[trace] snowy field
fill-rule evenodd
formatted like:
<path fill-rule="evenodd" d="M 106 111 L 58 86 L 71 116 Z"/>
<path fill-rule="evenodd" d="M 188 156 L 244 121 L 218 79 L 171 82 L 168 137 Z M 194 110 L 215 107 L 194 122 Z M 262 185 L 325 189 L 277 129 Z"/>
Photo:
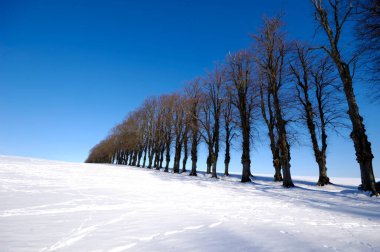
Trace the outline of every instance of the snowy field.
<path fill-rule="evenodd" d="M 122 166 L 72 163 L 13 157 L 0 156 L 0 251 L 107 251 L 111 252 L 132 251 L 331 251 L 380 251 L 380 198 L 370 197 L 357 191 L 356 188 L 359 183 L 358 179 L 332 179 L 337 185 L 320 188 L 314 185 L 316 178 L 295 177 L 296 188 L 283 189 L 280 184 L 272 182 L 270 177 L 258 176 L 251 184 L 240 184 L 236 178 L 213 180 L 202 175 L 196 178 L 183 175 L 169 174 L 152 170 Z"/>

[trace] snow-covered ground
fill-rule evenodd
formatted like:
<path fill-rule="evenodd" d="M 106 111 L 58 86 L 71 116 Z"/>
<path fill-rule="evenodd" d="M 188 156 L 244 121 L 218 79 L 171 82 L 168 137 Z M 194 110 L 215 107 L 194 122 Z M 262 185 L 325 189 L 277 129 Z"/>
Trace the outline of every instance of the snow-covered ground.
<path fill-rule="evenodd" d="M 351 251 L 380 251 L 380 199 L 360 193 L 356 188 L 359 183 L 358 179 L 332 179 L 337 184 L 321 188 L 314 185 L 316 178 L 295 177 L 296 188 L 284 189 L 280 184 L 272 182 L 271 177 L 257 176 L 253 183 L 240 184 L 236 178 L 214 180 L 204 176 L 192 177 L 139 168 L 123 166 L 72 163 L 13 157 L 0 156 L 0 251 L 107 251 L 111 252 L 132 251 L 318 251 L 330 250 Z"/>

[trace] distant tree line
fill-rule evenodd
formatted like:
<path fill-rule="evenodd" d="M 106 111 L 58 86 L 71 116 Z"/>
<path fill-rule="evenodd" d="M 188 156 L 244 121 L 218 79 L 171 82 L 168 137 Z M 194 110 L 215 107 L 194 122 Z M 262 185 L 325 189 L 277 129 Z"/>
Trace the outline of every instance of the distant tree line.
<path fill-rule="evenodd" d="M 344 127 L 349 127 L 361 173 L 361 189 L 378 196 L 379 184 L 375 180 L 372 164 L 373 155 L 356 99 L 354 91 L 354 73 L 360 55 L 372 55 L 364 58 L 372 70 L 379 68 L 379 2 L 375 0 L 357 1 L 323 0 L 310 0 L 315 12 L 315 21 L 318 26 L 318 30 L 325 38 L 325 43 L 313 46 L 307 42 L 289 41 L 285 35 L 280 17 L 264 18 L 262 27 L 252 38 L 252 47 L 227 55 L 224 64 L 216 64 L 214 70 L 187 83 L 183 90 L 169 94 L 148 98 L 121 123 L 114 128 L 109 136 L 91 149 L 87 162 L 94 163 L 112 163 L 159 169 L 168 172 L 171 159 L 173 158 L 173 173 L 187 172 L 188 157 L 191 161 L 190 176 L 197 176 L 198 147 L 202 141 L 207 147 L 207 174 L 217 179 L 217 162 L 220 155 L 224 155 L 224 175 L 228 177 L 232 141 L 239 141 L 241 146 L 242 182 L 251 182 L 251 148 L 253 143 L 261 140 L 253 133 L 258 125 L 264 125 L 269 141 L 274 171 L 274 181 L 282 182 L 284 187 L 294 187 L 291 175 L 291 148 L 297 135 L 292 129 L 292 125 L 303 126 L 308 135 L 319 172 L 318 185 L 323 186 L 331 183 L 327 173 L 327 161 L 328 134 Z M 357 37 L 357 51 L 345 52 L 340 44 L 342 35 L 347 22 L 356 19 Z M 378 70 L 368 73 L 377 85 Z M 220 153 L 222 145 L 224 152 Z"/>

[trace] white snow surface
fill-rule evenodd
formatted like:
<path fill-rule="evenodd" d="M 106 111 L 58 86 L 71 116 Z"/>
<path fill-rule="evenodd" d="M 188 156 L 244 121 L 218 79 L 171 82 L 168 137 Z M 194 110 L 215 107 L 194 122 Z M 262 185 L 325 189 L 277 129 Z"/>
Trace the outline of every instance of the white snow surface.
<path fill-rule="evenodd" d="M 160 171 L 125 166 L 73 163 L 4 156 L 0 156 L 0 251 L 107 251 L 111 252 L 132 251 L 331 251 L 380 251 L 380 198 L 371 197 L 357 190 L 359 179 L 345 179 L 333 178 L 334 185 L 319 187 L 315 185 L 316 178 L 294 177 L 295 188 L 285 189 L 278 183 L 272 182 L 272 176 L 256 176 L 252 183 L 241 184 L 238 177 L 212 179 L 202 174 L 197 177 L 190 177 L 185 174 L 173 174 Z"/>

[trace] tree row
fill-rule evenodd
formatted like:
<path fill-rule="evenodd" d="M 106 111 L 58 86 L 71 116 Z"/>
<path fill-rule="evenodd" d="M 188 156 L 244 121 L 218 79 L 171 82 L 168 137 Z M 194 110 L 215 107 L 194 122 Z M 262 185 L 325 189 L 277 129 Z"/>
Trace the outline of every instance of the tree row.
<path fill-rule="evenodd" d="M 251 181 L 251 146 L 261 140 L 256 132 L 265 130 L 267 136 L 273 162 L 274 181 L 281 181 L 284 187 L 294 187 L 291 175 L 291 148 L 304 132 L 312 148 L 319 173 L 318 185 L 322 186 L 331 183 L 327 173 L 327 161 L 328 135 L 345 127 L 349 127 L 361 173 L 361 188 L 377 196 L 378 185 L 375 181 L 372 164 L 373 155 L 356 99 L 354 91 L 354 73 L 358 56 L 354 53 L 344 53 L 339 44 L 344 26 L 356 7 L 350 1 L 328 0 L 311 0 L 315 13 L 315 20 L 326 39 L 319 45 L 313 45 L 307 42 L 291 41 L 286 38 L 280 17 L 263 19 L 263 24 L 257 33 L 252 36 L 251 48 L 228 54 L 222 64 L 216 64 L 213 70 L 187 83 L 183 90 L 170 94 L 147 98 L 143 104 L 112 130 L 111 134 L 92 149 L 86 162 L 101 163 L 113 163 L 168 170 L 173 157 L 173 173 L 186 172 L 189 158 L 191 164 L 189 176 L 197 176 L 198 147 L 202 142 L 207 148 L 207 173 L 216 179 L 219 155 L 224 155 L 224 174 L 228 176 L 231 157 L 231 146 L 234 141 L 241 146 L 242 182 Z"/>

